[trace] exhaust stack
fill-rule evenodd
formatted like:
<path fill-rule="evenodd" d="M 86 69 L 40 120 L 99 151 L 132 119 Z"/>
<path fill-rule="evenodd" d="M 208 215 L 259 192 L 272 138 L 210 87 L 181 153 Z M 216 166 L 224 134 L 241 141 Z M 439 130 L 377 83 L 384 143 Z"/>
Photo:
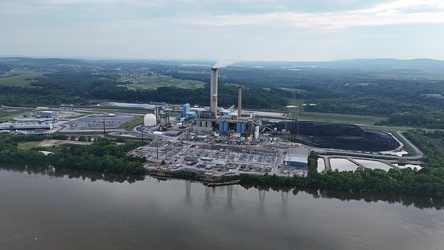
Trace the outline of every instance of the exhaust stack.
<path fill-rule="evenodd" d="M 241 115 L 242 111 L 241 113 L 242 103 L 242 88 L 240 85 L 238 88 L 238 113 L 237 118 L 240 119 L 242 114 Z"/>
<path fill-rule="evenodd" d="M 210 109 L 214 114 L 217 118 L 218 102 L 217 98 L 218 92 L 218 73 L 217 68 L 211 68 L 211 76 L 210 95 Z"/>

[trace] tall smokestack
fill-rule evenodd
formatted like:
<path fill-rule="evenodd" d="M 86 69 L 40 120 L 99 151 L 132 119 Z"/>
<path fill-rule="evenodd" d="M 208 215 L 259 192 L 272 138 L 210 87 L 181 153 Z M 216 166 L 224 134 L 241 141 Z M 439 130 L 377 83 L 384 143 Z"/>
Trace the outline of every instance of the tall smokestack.
<path fill-rule="evenodd" d="M 238 119 L 242 118 L 241 117 L 242 100 L 242 88 L 240 85 L 238 88 Z"/>
<path fill-rule="evenodd" d="M 211 68 L 211 76 L 210 95 L 210 109 L 217 117 L 218 102 L 217 98 L 218 92 L 218 72 L 217 68 Z"/>

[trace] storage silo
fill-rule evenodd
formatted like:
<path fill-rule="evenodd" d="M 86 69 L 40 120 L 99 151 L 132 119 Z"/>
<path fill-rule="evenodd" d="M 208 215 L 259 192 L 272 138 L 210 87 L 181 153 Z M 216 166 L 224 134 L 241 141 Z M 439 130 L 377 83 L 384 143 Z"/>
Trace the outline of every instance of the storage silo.
<path fill-rule="evenodd" d="M 144 126 L 151 127 L 151 126 L 155 126 L 157 124 L 156 117 L 154 114 L 147 114 L 146 116 L 145 114 L 144 121 Z"/>

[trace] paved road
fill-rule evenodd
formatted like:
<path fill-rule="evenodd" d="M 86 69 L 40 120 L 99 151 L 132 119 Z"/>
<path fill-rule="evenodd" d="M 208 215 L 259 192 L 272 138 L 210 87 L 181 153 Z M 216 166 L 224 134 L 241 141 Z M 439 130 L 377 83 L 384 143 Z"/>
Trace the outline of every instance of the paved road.
<path fill-rule="evenodd" d="M 402 158 L 411 159 L 419 159 L 423 157 L 424 155 L 418 148 L 405 137 L 404 137 L 402 133 L 406 132 L 404 131 L 396 131 L 396 134 L 406 143 L 414 150 L 415 150 L 416 154 L 415 156 L 406 156 Z"/>

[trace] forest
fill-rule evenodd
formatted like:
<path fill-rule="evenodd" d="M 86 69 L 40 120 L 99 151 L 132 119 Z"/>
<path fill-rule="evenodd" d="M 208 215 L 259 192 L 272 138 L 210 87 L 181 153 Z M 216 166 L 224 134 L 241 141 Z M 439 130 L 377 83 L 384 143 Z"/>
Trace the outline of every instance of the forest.
<path fill-rule="evenodd" d="M 140 175 L 145 175 L 146 172 L 143 166 L 145 159 L 128 155 L 127 152 L 142 145 L 142 143 L 137 141 L 127 141 L 126 143 L 118 144 L 106 138 L 98 138 L 90 145 L 63 144 L 57 148 L 50 149 L 53 153 L 46 155 L 38 151 L 49 150 L 46 148 L 36 147 L 32 149 L 22 149 L 18 147 L 19 143 L 33 141 L 42 141 L 46 139 L 58 139 L 67 140 L 68 138 L 63 135 L 47 135 L 43 136 L 25 135 L 5 135 L 0 137 L 0 163 L 17 164 L 33 164 L 76 169 L 98 171 L 102 173 Z"/>
<path fill-rule="evenodd" d="M 375 125 L 404 126 L 438 129 L 444 128 L 444 113 L 441 108 L 444 104 L 444 75 L 440 69 L 444 64 L 440 61 L 405 61 L 401 60 L 387 61 L 372 60 L 367 62 L 357 61 L 329 63 L 318 63 L 316 67 L 306 63 L 246 63 L 219 69 L 219 105 L 228 107 L 237 103 L 237 86 L 244 86 L 243 107 L 253 109 L 265 109 L 284 110 L 287 105 L 293 105 L 301 99 L 305 105 L 303 111 L 314 112 L 350 114 L 388 117 Z M 3 73 L 18 67 L 23 69 L 46 72 L 43 76 L 29 80 L 28 86 L 20 86 L 0 84 L 0 104 L 15 106 L 55 105 L 65 104 L 89 105 L 107 101 L 133 102 L 137 103 L 164 102 L 175 104 L 191 103 L 207 106 L 209 102 L 209 93 L 210 63 L 195 64 L 180 62 L 140 61 L 93 61 L 62 59 L 32 59 L 28 58 L 8 59 L 0 59 L 0 68 Z M 129 79 L 151 74 L 159 74 L 178 79 L 202 81 L 205 85 L 200 89 L 185 89 L 172 86 L 148 90 L 141 89 L 130 90 L 124 86 L 133 82 L 118 80 L 124 76 Z"/>

